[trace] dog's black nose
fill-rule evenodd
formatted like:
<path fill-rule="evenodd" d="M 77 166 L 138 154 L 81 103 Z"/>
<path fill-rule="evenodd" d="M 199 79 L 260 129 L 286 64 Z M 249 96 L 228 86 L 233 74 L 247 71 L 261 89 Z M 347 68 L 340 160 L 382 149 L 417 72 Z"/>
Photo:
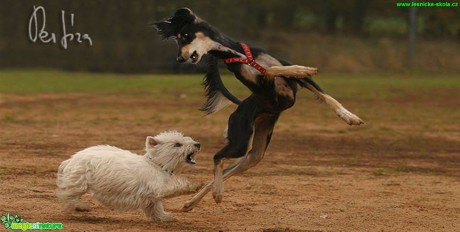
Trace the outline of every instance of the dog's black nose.
<path fill-rule="evenodd" d="M 193 145 L 195 145 L 195 148 L 196 146 L 199 150 L 201 146 L 201 145 L 202 144 L 198 143 Z"/>
<path fill-rule="evenodd" d="M 185 62 L 185 58 L 181 56 L 178 56 L 176 60 L 181 63 Z"/>

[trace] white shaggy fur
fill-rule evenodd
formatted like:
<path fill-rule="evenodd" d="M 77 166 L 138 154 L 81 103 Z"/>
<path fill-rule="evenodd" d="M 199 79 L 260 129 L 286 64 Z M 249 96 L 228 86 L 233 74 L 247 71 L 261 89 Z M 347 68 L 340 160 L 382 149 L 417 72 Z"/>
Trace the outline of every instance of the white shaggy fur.
<path fill-rule="evenodd" d="M 62 162 L 58 169 L 57 182 L 57 195 L 64 209 L 69 210 L 85 211 L 89 209 L 88 205 L 80 200 L 80 196 L 87 192 L 110 209 L 125 210 L 142 209 L 147 218 L 158 221 L 170 221 L 174 219 L 171 213 L 164 212 L 162 199 L 176 196 L 197 191 L 201 185 L 192 184 L 185 179 L 174 175 L 195 164 L 194 155 L 200 150 L 200 144 L 189 137 L 184 137 L 180 132 L 164 132 L 154 137 L 148 136 L 146 140 L 146 154 L 142 156 L 112 146 L 102 145 L 90 147 L 76 153 L 69 159 Z"/>

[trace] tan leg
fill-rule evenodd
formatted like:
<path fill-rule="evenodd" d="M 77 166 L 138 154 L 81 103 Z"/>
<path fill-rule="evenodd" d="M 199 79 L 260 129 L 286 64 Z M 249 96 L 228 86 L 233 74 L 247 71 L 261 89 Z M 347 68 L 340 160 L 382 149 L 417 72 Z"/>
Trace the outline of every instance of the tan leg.
<path fill-rule="evenodd" d="M 185 203 L 182 209 L 182 211 L 187 212 L 191 210 L 200 202 L 203 197 L 213 189 L 214 184 L 214 180 L 207 184 L 191 199 Z M 223 171 L 222 179 L 222 183 L 223 182 L 232 176 L 247 170 L 247 159 L 243 157 L 228 168 Z"/>
<path fill-rule="evenodd" d="M 247 158 L 243 157 L 232 165 L 232 166 L 224 170 L 223 173 L 222 178 L 222 182 L 223 182 L 232 176 L 242 172 L 248 169 L 250 164 Z M 213 180 L 206 185 L 191 199 L 185 203 L 182 209 L 183 212 L 187 212 L 192 210 L 201 200 L 206 194 L 210 192 L 214 185 L 215 181 Z"/>
<path fill-rule="evenodd" d="M 364 121 L 354 114 L 349 111 L 345 108 L 336 100 L 330 96 L 326 94 L 324 94 L 324 98 L 326 103 L 327 104 L 336 112 L 338 116 L 348 124 L 351 125 L 359 125 L 364 124 Z"/>
<path fill-rule="evenodd" d="M 303 66 L 296 65 L 292 65 L 288 66 L 272 66 L 268 68 L 267 69 L 266 77 L 273 79 L 276 76 L 299 78 L 311 77 L 312 76 L 317 74 L 318 73 L 318 69 L 316 68 Z"/>
<path fill-rule="evenodd" d="M 320 100 L 324 102 L 331 108 L 335 111 L 338 116 L 348 124 L 351 125 L 359 125 L 364 124 L 364 121 L 354 114 L 349 111 L 344 107 L 335 99 L 329 95 L 318 91 L 317 89 L 312 86 L 308 84 L 307 85 L 308 89 L 312 91 L 314 94 L 318 96 Z"/>
<path fill-rule="evenodd" d="M 214 169 L 215 171 L 214 175 L 213 192 L 213 197 L 216 203 L 220 203 L 222 202 L 223 184 L 223 160 L 220 160 L 218 164 L 216 164 Z"/>
<path fill-rule="evenodd" d="M 201 200 L 212 188 L 214 181 L 212 181 L 206 185 L 191 199 L 185 203 L 182 209 L 183 212 L 187 212 L 192 210 Z"/>

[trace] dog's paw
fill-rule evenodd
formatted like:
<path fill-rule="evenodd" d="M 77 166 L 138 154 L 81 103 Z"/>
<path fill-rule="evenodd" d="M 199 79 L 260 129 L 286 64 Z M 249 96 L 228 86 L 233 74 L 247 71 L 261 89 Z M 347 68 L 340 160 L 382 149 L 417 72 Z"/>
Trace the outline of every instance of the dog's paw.
<path fill-rule="evenodd" d="M 222 194 L 223 194 L 224 191 L 224 187 L 222 181 L 215 181 L 213 186 L 212 193 L 214 199 L 217 204 L 221 203 L 223 198 Z"/>
<path fill-rule="evenodd" d="M 159 221 L 162 222 L 171 222 L 176 221 L 176 219 L 172 213 L 165 213 L 165 214 L 160 217 L 159 216 Z"/>
<path fill-rule="evenodd" d="M 318 74 L 318 68 L 312 67 L 305 67 L 306 71 L 305 72 L 310 76 L 312 76 Z"/>
<path fill-rule="evenodd" d="M 192 210 L 196 205 L 196 203 L 194 203 L 191 201 L 187 201 L 184 205 L 181 210 L 183 212 L 188 212 Z"/>
<path fill-rule="evenodd" d="M 214 201 L 218 204 L 222 202 L 223 198 L 222 194 L 214 194 L 213 192 L 213 197 Z"/>
<path fill-rule="evenodd" d="M 164 212 L 164 213 L 158 216 L 154 216 L 150 218 L 153 221 L 162 223 L 167 222 L 172 222 L 177 220 L 172 213 L 166 212 Z"/>
<path fill-rule="evenodd" d="M 222 191 L 223 193 L 222 189 L 213 189 L 213 192 L 212 193 L 214 201 L 218 204 L 222 202 L 223 198 Z"/>
<path fill-rule="evenodd" d="M 76 204 L 74 208 L 75 211 L 82 212 L 86 212 L 90 211 L 90 208 L 88 204 L 83 202 L 79 202 L 81 203 Z"/>
<path fill-rule="evenodd" d="M 364 121 L 357 116 L 352 113 L 346 109 L 342 107 L 336 111 L 337 115 L 347 123 L 347 124 L 352 125 L 359 125 L 364 124 Z"/>

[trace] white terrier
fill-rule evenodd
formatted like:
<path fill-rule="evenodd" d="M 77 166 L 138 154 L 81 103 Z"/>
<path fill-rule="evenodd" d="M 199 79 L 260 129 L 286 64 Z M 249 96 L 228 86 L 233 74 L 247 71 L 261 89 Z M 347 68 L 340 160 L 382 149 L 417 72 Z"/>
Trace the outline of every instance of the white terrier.
<path fill-rule="evenodd" d="M 112 146 L 104 145 L 89 147 L 75 154 L 69 159 L 62 162 L 58 169 L 57 182 L 58 187 L 57 195 L 64 209 L 70 210 L 85 211 L 89 210 L 88 205 L 80 200 L 81 195 L 88 192 L 99 201 L 111 209 L 122 210 L 142 209 L 147 218 L 158 221 L 170 221 L 175 219 L 172 214 L 164 211 L 162 199 L 194 192 L 202 185 L 191 183 L 184 178 L 177 177 L 175 174 L 179 173 L 186 168 L 195 164 L 194 157 L 200 149 L 200 144 L 189 137 L 184 137 L 180 132 L 164 132 L 154 137 L 148 136 L 146 140 L 146 154 L 142 156 Z"/>

